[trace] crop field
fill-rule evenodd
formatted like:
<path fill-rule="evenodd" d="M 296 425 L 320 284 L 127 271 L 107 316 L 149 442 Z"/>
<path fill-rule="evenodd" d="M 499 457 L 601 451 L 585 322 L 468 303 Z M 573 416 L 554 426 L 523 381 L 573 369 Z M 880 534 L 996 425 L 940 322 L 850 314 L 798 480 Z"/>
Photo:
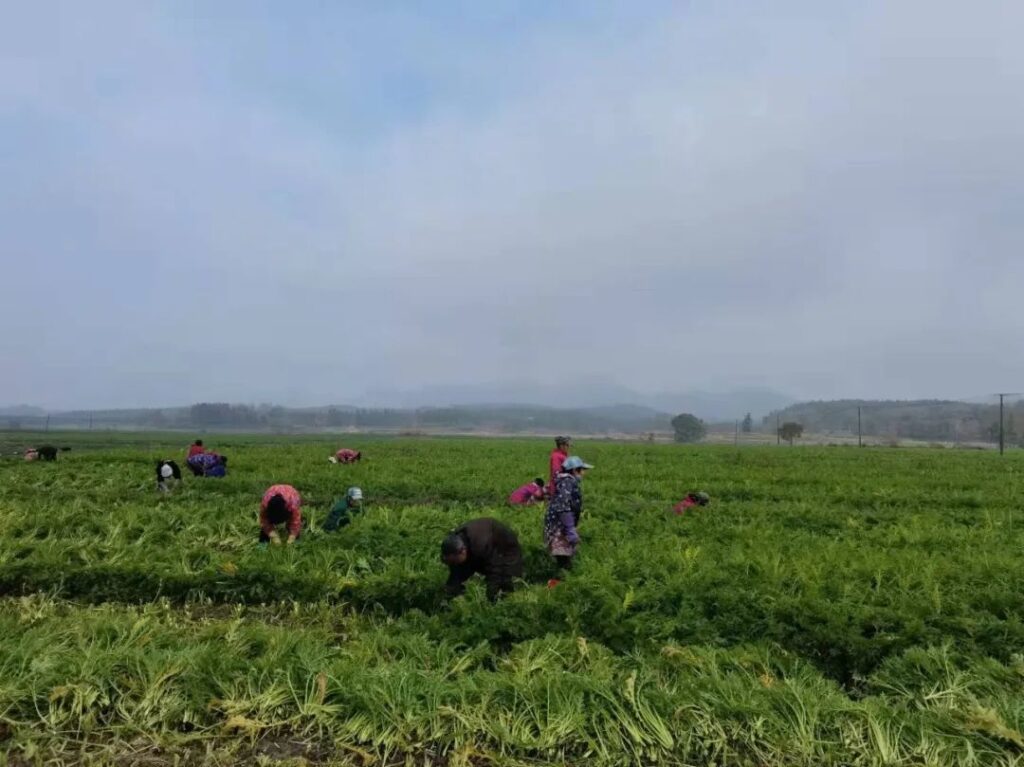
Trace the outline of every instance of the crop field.
<path fill-rule="evenodd" d="M 545 585 L 554 572 L 541 543 L 541 508 L 510 509 L 506 494 L 547 467 L 548 440 L 206 437 L 207 444 L 231 457 L 228 478 L 186 480 L 172 495 L 160 495 L 152 481 L 155 458 L 182 458 L 187 439 L 172 435 L 50 435 L 45 441 L 75 447 L 53 463 L 0 461 L 0 764 L 221 765 L 702 765 L 758 767 L 781 765 L 1024 765 L 1024 518 L 1020 509 L 1024 455 L 944 450 L 682 446 L 583 442 L 574 450 L 598 467 L 584 481 L 583 545 L 574 570 L 553 590 Z M 491 605 L 475 580 L 464 596 L 446 603 L 439 542 L 458 522 L 491 515 L 515 527 L 526 553 L 526 578 L 515 593 Z M 302 491 L 311 528 L 293 547 L 258 548 L 256 515 L 263 490 L 282 481 Z M 315 529 L 350 484 L 364 488 L 365 512 L 334 535 Z M 709 491 L 712 505 L 677 517 L 670 508 L 689 490 Z M 363 450 L 365 459 L 355 466 L 332 466 L 325 458 L 341 445 Z M 31 441 L 14 433 L 0 436 L 8 448 Z"/>

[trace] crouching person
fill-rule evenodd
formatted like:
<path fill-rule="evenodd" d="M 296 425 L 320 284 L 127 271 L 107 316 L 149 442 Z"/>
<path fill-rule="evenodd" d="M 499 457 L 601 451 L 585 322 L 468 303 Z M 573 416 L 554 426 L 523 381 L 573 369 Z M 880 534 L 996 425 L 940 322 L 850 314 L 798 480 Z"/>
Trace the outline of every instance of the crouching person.
<path fill-rule="evenodd" d="M 211 477 L 225 477 L 227 469 L 227 457 L 214 453 L 199 453 L 187 459 L 186 463 L 188 467 L 192 472 L 194 476 Z"/>
<path fill-rule="evenodd" d="M 300 537 L 302 528 L 301 505 L 301 496 L 293 486 L 280 484 L 269 487 L 262 499 L 259 518 L 260 532 L 259 542 L 263 544 L 272 543 L 276 545 L 282 543 L 278 528 L 283 525 L 287 533 L 287 544 L 291 544 Z"/>
<path fill-rule="evenodd" d="M 531 505 L 540 501 L 543 501 L 545 497 L 545 484 L 543 478 L 537 478 L 531 483 L 521 486 L 511 493 L 508 500 L 511 505 Z"/>
<path fill-rule="evenodd" d="M 449 577 L 445 587 L 448 596 L 458 596 L 464 592 L 466 581 L 475 574 L 481 574 L 485 578 L 488 598 L 493 602 L 502 592 L 511 592 L 514 587 L 513 579 L 523 577 L 522 553 L 518 539 L 514 531 L 493 518 L 479 518 L 467 522 L 447 535 L 441 546 L 441 559 L 449 567 Z"/>
<path fill-rule="evenodd" d="M 350 487 L 343 498 L 337 501 L 330 511 L 322 529 L 327 532 L 334 532 L 350 523 L 352 515 L 361 512 L 363 495 L 360 487 Z"/>
<path fill-rule="evenodd" d="M 182 478 L 180 467 L 174 460 L 163 460 L 156 463 L 156 480 L 158 490 L 162 492 L 169 492 Z"/>
<path fill-rule="evenodd" d="M 361 451 L 357 451 L 350 449 L 344 448 L 337 451 L 335 455 L 328 460 L 331 462 L 337 464 L 352 464 L 361 461 Z"/>
<path fill-rule="evenodd" d="M 706 492 L 690 492 L 680 502 L 673 507 L 675 514 L 680 515 L 684 513 L 689 509 L 696 506 L 707 506 L 710 501 L 710 497 Z"/>

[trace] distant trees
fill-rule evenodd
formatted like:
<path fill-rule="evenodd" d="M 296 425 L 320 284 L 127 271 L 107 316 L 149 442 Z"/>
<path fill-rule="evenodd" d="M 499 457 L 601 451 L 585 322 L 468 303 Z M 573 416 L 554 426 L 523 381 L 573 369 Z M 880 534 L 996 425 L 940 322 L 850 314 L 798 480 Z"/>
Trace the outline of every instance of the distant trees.
<path fill-rule="evenodd" d="M 864 436 L 892 437 L 925 441 L 956 441 L 960 442 L 993 441 L 998 439 L 997 431 L 992 429 L 993 424 L 998 425 L 999 411 L 998 402 L 979 403 L 927 400 L 903 401 L 839 400 L 801 403 L 772 413 L 764 420 L 764 428 L 770 431 L 776 427 L 776 420 L 798 422 L 803 425 L 806 433 L 829 435 L 856 435 L 858 408 L 862 408 L 862 423 Z M 1024 428 L 1024 401 L 1006 403 L 1004 416 L 1008 425 L 1011 413 L 1015 420 L 1014 428 L 1018 435 Z"/>
<path fill-rule="evenodd" d="M 706 427 L 703 421 L 693 415 L 688 413 L 678 415 L 672 419 L 671 424 L 675 434 L 674 435 L 675 441 L 681 443 L 692 443 L 700 441 L 706 435 Z"/>
<path fill-rule="evenodd" d="M 742 422 L 742 429 L 743 433 L 751 433 L 753 428 L 753 421 L 751 413 L 748 412 L 744 418 Z"/>
<path fill-rule="evenodd" d="M 787 441 L 792 446 L 794 440 L 802 436 L 804 428 L 800 423 L 792 422 L 785 422 L 779 429 L 779 434 L 782 439 Z"/>
<path fill-rule="evenodd" d="M 254 408 L 246 405 L 234 405 L 227 403 L 198 403 L 190 407 L 190 422 L 197 427 L 204 428 L 216 427 L 229 428 L 259 427 L 265 424 L 266 418 Z"/>

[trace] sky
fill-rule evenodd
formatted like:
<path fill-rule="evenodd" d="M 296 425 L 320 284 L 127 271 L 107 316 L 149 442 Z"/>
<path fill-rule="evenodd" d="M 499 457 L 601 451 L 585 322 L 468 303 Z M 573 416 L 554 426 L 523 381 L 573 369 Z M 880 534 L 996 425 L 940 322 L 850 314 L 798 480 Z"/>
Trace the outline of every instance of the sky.
<path fill-rule="evenodd" d="M 647 392 L 767 387 L 801 397 L 964 397 L 1024 389 L 1024 99 L 1024 4 L 997 0 L 877 0 L 774 2 L 445 2 L 67 2 L 7 3 L 0 32 L 0 404 L 28 403 L 50 408 L 168 406 L 203 401 L 270 402 L 294 405 L 357 402 L 377 391 L 522 380 L 563 387 L 595 379 Z"/>

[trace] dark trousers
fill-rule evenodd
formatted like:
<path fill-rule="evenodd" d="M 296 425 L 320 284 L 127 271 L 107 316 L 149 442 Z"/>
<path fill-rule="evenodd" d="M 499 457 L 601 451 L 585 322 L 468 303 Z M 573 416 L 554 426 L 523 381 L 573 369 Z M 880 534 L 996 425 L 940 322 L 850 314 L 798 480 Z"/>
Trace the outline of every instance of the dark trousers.
<path fill-rule="evenodd" d="M 508 593 L 514 590 L 514 579 L 523 577 L 523 563 L 521 554 L 517 554 L 494 558 L 489 564 L 484 574 L 486 582 L 488 599 L 494 602 L 501 593 Z"/>
<path fill-rule="evenodd" d="M 495 601 L 500 594 L 513 591 L 515 578 L 523 578 L 523 563 L 521 553 L 517 552 L 503 555 L 497 555 L 483 563 L 468 563 L 449 568 L 449 578 L 446 584 L 446 591 L 449 596 L 457 596 L 463 594 L 465 581 L 478 572 L 485 578 L 488 599 Z"/>

